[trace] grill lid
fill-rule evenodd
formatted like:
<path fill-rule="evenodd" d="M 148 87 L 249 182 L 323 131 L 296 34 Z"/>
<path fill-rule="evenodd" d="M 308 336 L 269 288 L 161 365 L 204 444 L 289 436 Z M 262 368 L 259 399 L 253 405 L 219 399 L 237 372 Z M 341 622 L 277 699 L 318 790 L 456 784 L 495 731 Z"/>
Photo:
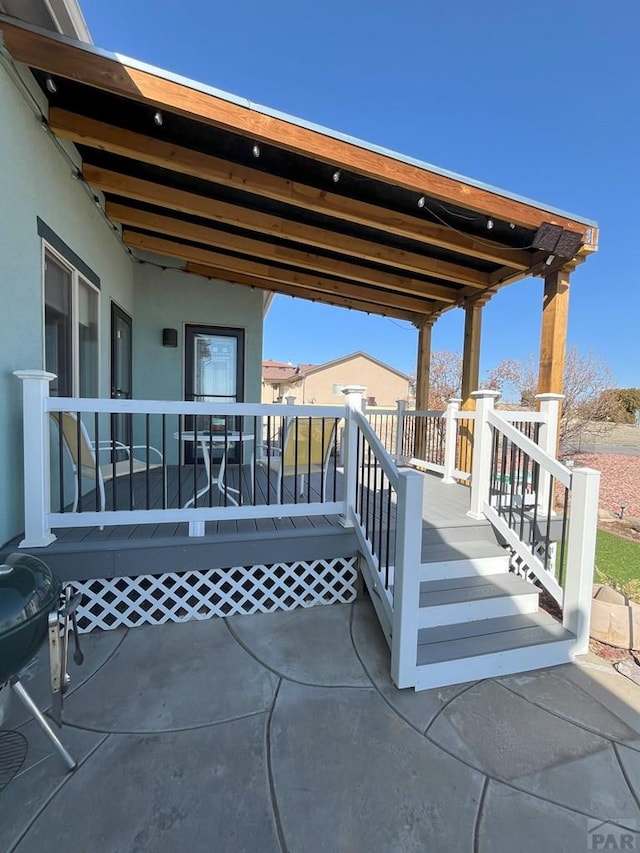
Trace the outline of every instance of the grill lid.
<path fill-rule="evenodd" d="M 60 582 L 44 562 L 37 558 L 27 554 L 13 553 L 8 556 L 4 562 L 0 564 L 0 637 L 5 634 L 46 612 L 51 611 L 57 603 L 61 588 Z"/>

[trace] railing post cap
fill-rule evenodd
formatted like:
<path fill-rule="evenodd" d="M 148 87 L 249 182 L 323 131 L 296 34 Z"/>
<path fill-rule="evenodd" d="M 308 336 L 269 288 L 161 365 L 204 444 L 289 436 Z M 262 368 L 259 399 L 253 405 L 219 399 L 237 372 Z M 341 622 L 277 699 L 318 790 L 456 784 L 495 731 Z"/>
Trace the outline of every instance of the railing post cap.
<path fill-rule="evenodd" d="M 396 404 L 400 406 L 406 406 L 408 402 L 406 399 L 402 398 L 396 400 Z"/>
<path fill-rule="evenodd" d="M 471 392 L 470 396 L 475 399 L 491 399 L 495 400 L 501 396 L 500 391 L 487 389 L 482 389 L 472 392 Z"/>
<path fill-rule="evenodd" d="M 363 394 L 366 390 L 366 386 L 358 385 L 351 385 L 343 387 L 342 392 L 345 396 L 352 394 Z"/>
<path fill-rule="evenodd" d="M 583 476 L 590 477 L 596 476 L 596 477 L 600 478 L 601 474 L 599 470 L 587 467 L 572 467 L 571 470 L 572 474 L 578 474 Z"/>
<path fill-rule="evenodd" d="M 463 402 L 461 397 L 451 397 L 446 400 L 447 404 L 452 404 L 450 405 L 456 404 L 460 404 Z"/>
<path fill-rule="evenodd" d="M 561 401 L 565 398 L 564 394 L 549 392 L 544 393 L 536 394 L 535 399 L 542 402 L 553 401 Z"/>
<path fill-rule="evenodd" d="M 19 370 L 13 371 L 13 375 L 22 380 L 36 379 L 50 382 L 56 379 L 57 375 L 44 370 L 31 369 L 29 370 Z"/>

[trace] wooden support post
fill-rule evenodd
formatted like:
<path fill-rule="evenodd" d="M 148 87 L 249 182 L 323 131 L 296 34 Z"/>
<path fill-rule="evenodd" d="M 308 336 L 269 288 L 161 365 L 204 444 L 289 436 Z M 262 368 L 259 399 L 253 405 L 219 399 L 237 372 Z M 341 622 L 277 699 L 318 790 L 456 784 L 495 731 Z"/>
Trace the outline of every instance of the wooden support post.
<path fill-rule="evenodd" d="M 539 367 L 538 394 L 563 394 L 563 377 L 566 348 L 570 277 L 571 269 L 566 268 L 557 272 L 552 273 L 545 277 Z"/>
<path fill-rule="evenodd" d="M 462 409 L 470 410 L 475 408 L 475 402 L 471 396 L 472 392 L 478 391 L 481 337 L 482 311 L 484 300 L 470 300 L 465 305 L 465 318 L 461 393 L 462 399 Z"/>
<path fill-rule="evenodd" d="M 416 395 L 416 411 L 429 410 L 430 374 L 432 328 L 435 321 L 428 318 L 419 328 L 417 360 Z M 420 421 L 416 418 L 416 425 L 413 454 L 416 458 L 421 459 L 425 458 L 426 450 L 426 435 L 424 430 L 419 427 Z"/>
<path fill-rule="evenodd" d="M 419 329 L 418 343 L 417 362 L 416 397 L 416 410 L 428 410 L 429 406 L 430 374 L 431 348 L 431 336 L 434 320 L 426 320 Z"/>
<path fill-rule="evenodd" d="M 471 395 L 478 390 L 479 378 L 481 342 L 482 310 L 489 297 L 480 299 L 470 300 L 464 304 L 465 316 L 461 391 L 462 402 L 460 409 L 470 411 L 476 410 L 476 401 Z M 458 459 L 472 459 L 473 447 L 473 422 L 458 430 L 459 454 Z"/>

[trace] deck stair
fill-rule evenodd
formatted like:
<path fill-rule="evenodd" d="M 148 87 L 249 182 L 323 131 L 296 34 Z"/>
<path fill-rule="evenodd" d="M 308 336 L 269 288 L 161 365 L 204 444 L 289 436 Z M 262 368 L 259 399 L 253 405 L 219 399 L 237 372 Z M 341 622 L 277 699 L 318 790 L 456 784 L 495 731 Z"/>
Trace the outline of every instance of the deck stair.
<path fill-rule="evenodd" d="M 538 607 L 539 588 L 509 571 L 509 554 L 498 540 L 489 522 L 475 522 L 458 514 L 439 526 L 424 526 L 423 533 L 416 667 L 416 691 L 566 663 L 572 659 L 573 636 L 559 623 Z"/>

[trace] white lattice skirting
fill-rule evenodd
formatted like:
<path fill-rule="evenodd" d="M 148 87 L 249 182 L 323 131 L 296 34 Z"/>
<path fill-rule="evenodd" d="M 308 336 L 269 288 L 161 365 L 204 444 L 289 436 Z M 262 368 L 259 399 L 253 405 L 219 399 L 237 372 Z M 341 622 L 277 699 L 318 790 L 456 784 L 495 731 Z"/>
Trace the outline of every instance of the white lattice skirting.
<path fill-rule="evenodd" d="M 134 627 L 139 625 L 209 619 L 215 616 L 262 613 L 336 603 L 348 603 L 356 599 L 357 557 L 350 557 L 209 570 L 202 570 L 72 582 L 73 587 L 84 595 L 78 611 L 78 624 L 81 632 L 86 633 L 96 628 L 111 629 L 121 626 Z"/>

